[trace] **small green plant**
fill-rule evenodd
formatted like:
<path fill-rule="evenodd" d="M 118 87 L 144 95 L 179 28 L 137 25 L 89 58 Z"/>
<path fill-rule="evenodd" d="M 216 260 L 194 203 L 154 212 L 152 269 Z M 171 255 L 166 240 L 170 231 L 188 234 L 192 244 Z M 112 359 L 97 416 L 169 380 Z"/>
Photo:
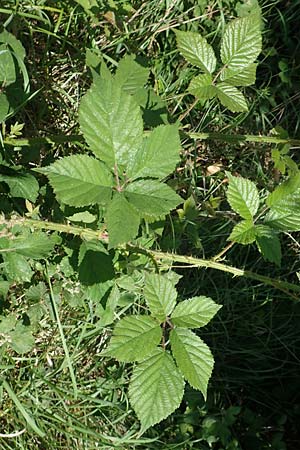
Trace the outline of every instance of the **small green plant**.
<path fill-rule="evenodd" d="M 173 282 L 165 276 L 157 274 L 147 274 L 144 289 L 144 299 L 151 315 L 128 315 L 117 322 L 107 349 L 103 354 L 113 357 L 122 362 L 136 362 L 129 386 L 129 395 L 131 403 L 141 422 L 141 432 L 169 416 L 181 403 L 184 391 L 184 378 L 194 388 L 200 390 L 206 399 L 207 385 L 213 369 L 214 360 L 209 348 L 191 329 L 205 326 L 213 317 L 221 307 L 207 297 L 201 296 L 182 301 L 176 305 L 177 292 Z M 172 355 L 168 349 L 171 345 Z"/>
<path fill-rule="evenodd" d="M 191 82 L 188 89 L 189 93 L 202 100 L 208 100 L 216 97 L 226 108 L 233 112 L 241 112 L 249 110 L 246 100 L 242 92 L 236 88 L 249 86 L 255 83 L 257 64 L 254 62 L 261 51 L 262 40 L 261 35 L 261 19 L 259 13 L 234 20 L 227 25 L 227 26 L 221 42 L 220 53 L 222 65 L 218 68 L 215 53 L 212 47 L 205 38 L 197 33 L 191 32 L 176 31 L 177 42 L 178 48 L 187 61 L 199 68 L 203 73 L 195 77 Z"/>
<path fill-rule="evenodd" d="M 278 236 L 279 232 L 300 231 L 300 216 L 299 212 L 300 196 L 300 173 L 298 172 L 281 184 L 272 192 L 268 194 L 261 205 L 262 200 L 256 187 L 252 181 L 239 177 L 235 177 L 228 173 L 229 185 L 227 193 L 227 198 L 233 210 L 239 214 L 244 220 L 235 225 L 228 240 L 236 242 L 245 245 L 256 242 L 258 248 L 265 259 L 280 266 L 281 256 L 281 246 Z"/>

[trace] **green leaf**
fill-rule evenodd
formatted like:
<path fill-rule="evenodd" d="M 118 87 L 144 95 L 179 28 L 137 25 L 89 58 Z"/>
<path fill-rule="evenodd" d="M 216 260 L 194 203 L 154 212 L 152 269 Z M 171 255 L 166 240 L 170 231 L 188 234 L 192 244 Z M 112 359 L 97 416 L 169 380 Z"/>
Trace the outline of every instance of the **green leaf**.
<path fill-rule="evenodd" d="M 203 70 L 205 72 L 209 74 L 213 73 L 216 67 L 216 59 L 214 51 L 212 47 L 208 44 L 206 39 L 197 33 L 191 32 L 176 31 L 177 45 L 178 49 L 188 62 L 189 62 Z"/>
<path fill-rule="evenodd" d="M 10 341 L 11 339 L 10 345 L 14 351 L 15 350 L 18 354 L 23 354 L 28 352 L 31 351 L 35 344 L 35 341 L 29 328 L 29 327 L 25 326 L 20 323 L 18 323 L 14 331 L 10 332 Z"/>
<path fill-rule="evenodd" d="M 57 197 L 61 202 L 72 206 L 88 206 L 96 203 L 103 204 L 107 203 L 110 199 L 112 194 L 112 188 L 113 182 L 112 175 L 103 163 L 93 158 L 86 155 L 71 155 L 55 162 L 46 168 L 38 169 L 38 171 L 47 175 Z"/>
<path fill-rule="evenodd" d="M 33 275 L 33 272 L 29 263 L 24 256 L 13 253 L 7 253 L 3 254 L 4 266 L 8 278 L 16 283 L 21 282 L 19 283 L 26 282 L 30 282 Z"/>
<path fill-rule="evenodd" d="M 49 235 L 41 231 L 37 231 L 33 233 L 25 233 L 15 237 L 9 241 L 9 244 L 6 249 L 1 246 L 0 252 L 15 252 L 20 255 L 35 259 L 45 258 L 51 253 L 55 245 L 60 242 L 60 238 L 55 235 Z"/>
<path fill-rule="evenodd" d="M 84 211 L 82 212 L 76 213 L 72 215 L 67 217 L 68 220 L 72 222 L 80 222 L 89 224 L 94 223 L 97 219 L 97 217 L 89 212 L 90 211 Z"/>
<path fill-rule="evenodd" d="M 256 237 L 255 227 L 252 220 L 248 219 L 240 222 L 234 226 L 233 230 L 228 238 L 229 241 L 233 241 L 241 244 L 246 245 L 250 244 L 255 241 Z"/>
<path fill-rule="evenodd" d="M 214 359 L 208 346 L 193 332 L 185 328 L 176 328 L 171 331 L 170 336 L 171 348 L 177 364 L 181 372 L 192 387 L 201 391 L 206 400 L 208 382 L 211 376 L 214 364 Z"/>
<path fill-rule="evenodd" d="M 296 231 L 300 230 L 300 173 L 297 174 L 278 186 L 267 198 L 266 202 L 270 209 L 264 220 L 265 224 L 279 231 Z"/>
<path fill-rule="evenodd" d="M 225 173 L 229 179 L 229 186 L 227 192 L 227 199 L 232 209 L 238 213 L 242 217 L 247 220 L 247 218 L 251 220 L 256 213 L 258 209 L 259 205 L 259 194 L 257 189 L 254 183 L 247 179 L 240 177 L 235 177 L 228 173 Z"/>
<path fill-rule="evenodd" d="M 156 94 L 152 88 L 143 88 L 135 93 L 134 97 L 137 103 L 141 106 L 143 114 L 143 120 L 146 125 L 151 128 L 159 125 L 168 123 L 168 111 L 166 101 L 162 99 Z"/>
<path fill-rule="evenodd" d="M 152 315 L 158 319 L 162 321 L 166 319 L 172 312 L 176 304 L 177 292 L 173 285 L 173 283 L 164 276 L 157 274 L 147 274 L 145 277 L 145 281 L 144 294 L 147 304 Z"/>
<path fill-rule="evenodd" d="M 0 333 L 3 334 L 9 334 L 15 328 L 17 321 L 16 317 L 15 317 L 11 314 L 5 317 L 3 316 L 0 316 Z"/>
<path fill-rule="evenodd" d="M 142 143 L 143 131 L 143 126 L 141 112 L 133 97 L 124 91 L 122 89 L 114 79 L 109 80 L 99 78 L 82 98 L 79 110 L 79 122 L 86 141 L 95 155 L 100 159 L 104 161 L 112 168 L 117 164 L 126 165 L 134 156 L 139 149 Z"/>
<path fill-rule="evenodd" d="M 256 225 L 256 240 L 257 246 L 259 250 L 262 254 L 264 259 L 271 262 L 277 264 L 275 265 L 280 266 L 281 260 L 281 246 L 279 238 L 276 232 L 271 228 L 265 225 Z"/>
<path fill-rule="evenodd" d="M 14 60 L 11 53 L 8 48 L 4 45 L 0 45 L 0 83 L 5 86 L 7 86 L 10 84 L 14 83 L 16 80 L 16 73 Z"/>
<path fill-rule="evenodd" d="M 126 92 L 133 95 L 140 89 L 143 88 L 147 81 L 149 76 L 149 69 L 142 66 L 135 61 L 135 55 L 125 55 L 120 61 L 115 75 L 115 79 L 119 86 Z"/>
<path fill-rule="evenodd" d="M 5 121 L 7 116 L 9 115 L 10 107 L 9 101 L 6 94 L 0 92 L 0 123 L 1 123 Z"/>
<path fill-rule="evenodd" d="M 79 270 L 79 278 L 82 284 L 87 285 L 94 285 L 99 283 L 103 283 L 114 278 L 115 274 L 112 260 L 112 256 L 108 253 L 106 249 L 101 242 L 97 241 L 83 241 L 80 247 L 78 258 Z"/>
<path fill-rule="evenodd" d="M 233 112 L 243 112 L 249 110 L 244 96 L 238 89 L 231 85 L 226 83 L 218 83 L 215 88 L 218 98 L 222 104 L 224 106 Z"/>
<path fill-rule="evenodd" d="M 179 407 L 183 397 L 184 389 L 184 381 L 169 353 L 158 348 L 150 357 L 135 367 L 132 376 L 129 387 L 129 396 L 130 402 L 140 421 L 142 426 L 142 432 L 169 416 Z"/>
<path fill-rule="evenodd" d="M 39 189 L 39 185 L 35 177 L 28 173 L 24 173 L 16 171 L 16 175 L 4 175 L 0 174 L 0 182 L 5 182 L 9 187 L 11 196 L 16 197 L 27 199 L 34 203 L 38 196 Z"/>
<path fill-rule="evenodd" d="M 233 86 L 249 86 L 255 83 L 256 77 L 256 72 L 257 64 L 253 63 L 246 67 L 243 67 L 242 70 L 236 71 L 228 68 L 222 71 L 220 79 Z"/>
<path fill-rule="evenodd" d="M 138 232 L 140 221 L 140 217 L 136 209 L 128 202 L 123 193 L 116 193 L 113 198 L 107 209 L 107 228 L 109 236 L 109 244 L 110 248 L 115 247 L 119 244 L 128 242 L 135 238 Z"/>
<path fill-rule="evenodd" d="M 5 30 L 0 33 L 0 43 L 2 43 L 6 44 L 10 47 L 17 57 L 19 57 L 22 61 L 25 59 L 26 53 L 24 48 L 20 41 L 11 33 L 10 33 Z"/>
<path fill-rule="evenodd" d="M 296 193 L 300 188 L 300 172 L 295 175 L 295 176 L 291 177 L 287 180 L 279 185 L 272 193 L 270 193 L 266 200 L 266 204 L 270 207 L 275 207 L 278 205 L 284 205 L 286 201 L 292 195 Z"/>
<path fill-rule="evenodd" d="M 260 20 L 258 16 L 254 15 L 234 20 L 227 26 L 221 42 L 221 59 L 224 65 L 235 71 L 241 71 L 242 68 L 248 66 L 253 63 L 261 51 L 262 41 L 260 27 Z"/>
<path fill-rule="evenodd" d="M 192 80 L 188 88 L 188 92 L 200 99 L 204 99 L 204 100 L 213 98 L 216 94 L 216 89 L 214 85 L 212 83 L 212 76 L 209 74 L 201 74 L 192 79 Z"/>
<path fill-rule="evenodd" d="M 264 219 L 264 223 L 269 226 L 279 231 L 300 231 L 300 189 L 293 194 L 294 195 L 288 196 L 284 201 L 284 199 L 279 203 L 273 206 L 272 207 Z"/>
<path fill-rule="evenodd" d="M 162 330 L 158 322 L 150 316 L 134 315 L 124 317 L 118 322 L 114 329 L 112 337 L 107 348 L 103 354 L 106 356 L 111 356 L 122 362 L 126 362 L 141 361 L 151 354 L 156 348 L 162 337 Z"/>
<path fill-rule="evenodd" d="M 177 125 L 162 125 L 157 127 L 151 132 L 150 136 L 144 139 L 142 146 L 130 163 L 127 172 L 127 176 L 133 180 L 140 178 L 144 178 L 148 177 L 162 179 L 174 171 L 174 169 L 180 158 L 180 151 L 181 147 Z"/>
<path fill-rule="evenodd" d="M 221 305 L 216 304 L 211 298 L 203 296 L 198 296 L 178 303 L 173 312 L 171 316 L 171 320 L 173 324 L 180 327 L 193 328 L 199 328 L 205 326 L 215 315 L 221 307 Z"/>
<path fill-rule="evenodd" d="M 142 215 L 157 217 L 168 214 L 171 210 L 177 207 L 182 201 L 182 200 L 170 187 L 165 184 L 155 180 L 151 180 L 139 180 L 129 184 L 124 192 L 127 199 L 137 210 Z"/>

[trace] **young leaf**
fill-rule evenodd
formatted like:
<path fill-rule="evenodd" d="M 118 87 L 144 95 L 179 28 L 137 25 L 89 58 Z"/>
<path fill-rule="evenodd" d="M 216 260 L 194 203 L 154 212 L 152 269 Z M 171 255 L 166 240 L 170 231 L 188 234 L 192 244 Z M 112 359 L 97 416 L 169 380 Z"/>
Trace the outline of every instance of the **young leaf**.
<path fill-rule="evenodd" d="M 223 63 L 228 68 L 235 71 L 241 71 L 242 68 L 248 66 L 253 63 L 261 51 L 262 41 L 260 27 L 260 18 L 255 15 L 234 20 L 227 25 L 221 44 L 221 59 Z"/>
<path fill-rule="evenodd" d="M 116 81 L 121 88 L 126 92 L 133 95 L 140 89 L 143 88 L 147 81 L 149 76 L 149 69 L 142 66 L 135 61 L 135 55 L 125 55 L 120 61 L 117 68 L 115 76 Z"/>
<path fill-rule="evenodd" d="M 228 69 L 223 70 L 220 77 L 222 81 L 226 81 L 226 83 L 231 85 L 234 86 L 249 86 L 255 83 L 256 77 L 256 72 L 257 64 L 253 63 L 246 67 L 243 67 L 240 71 L 235 71 L 231 69 L 226 68 Z"/>
<path fill-rule="evenodd" d="M 212 76 L 209 74 L 201 74 L 192 79 L 192 80 L 188 88 L 188 92 L 200 99 L 209 99 L 213 98 L 216 94 L 216 89 L 214 85 L 212 83 Z"/>
<path fill-rule="evenodd" d="M 179 407 L 183 397 L 184 389 L 184 381 L 182 376 L 174 363 L 173 359 L 168 352 L 158 348 L 150 357 L 139 364 L 134 368 L 129 387 L 129 394 L 130 402 L 138 417 L 141 422 L 143 432 L 149 428 L 167 417 Z"/>
<path fill-rule="evenodd" d="M 237 88 L 226 83 L 218 83 L 215 88 L 218 98 L 222 104 L 224 106 L 233 112 L 243 112 L 249 110 L 244 96 Z"/>
<path fill-rule="evenodd" d="M 158 322 L 150 316 L 134 315 L 124 317 L 118 322 L 114 329 L 112 337 L 107 348 L 103 354 L 106 356 L 111 356 L 120 361 L 127 362 L 140 361 L 144 359 L 152 353 L 160 342 L 162 335 L 162 330 Z"/>
<path fill-rule="evenodd" d="M 131 95 L 122 90 L 122 87 L 113 79 L 110 80 L 98 78 L 93 84 L 90 90 L 82 98 L 79 110 L 79 122 L 86 141 L 95 155 L 100 159 L 105 162 L 112 168 L 117 164 L 126 165 L 134 156 L 142 144 L 143 130 L 142 118 L 140 109 Z"/>
<path fill-rule="evenodd" d="M 250 244 L 255 241 L 256 237 L 255 227 L 253 223 L 253 221 L 248 219 L 249 220 L 244 220 L 235 225 L 229 237 L 228 238 L 229 241 L 233 241 L 244 245 Z"/>
<path fill-rule="evenodd" d="M 111 173 L 102 162 L 86 155 L 82 155 L 78 154 L 65 157 L 44 168 L 38 169 L 39 172 L 46 174 L 55 193 L 60 201 L 71 206 L 88 206 L 96 203 L 103 204 L 107 203 L 111 199 L 113 182 Z"/>
<path fill-rule="evenodd" d="M 171 348 L 177 364 L 181 372 L 192 387 L 201 391 L 206 400 L 208 382 L 211 376 L 214 364 L 214 359 L 208 346 L 193 332 L 185 328 L 177 328 L 177 327 L 171 331 L 170 336 Z"/>
<path fill-rule="evenodd" d="M 5 182 L 9 187 L 11 196 L 16 197 L 24 198 L 34 203 L 38 196 L 39 189 L 39 185 L 35 177 L 28 173 L 24 173 L 16 171 L 16 175 L 6 175 L 0 174 L 0 182 Z"/>
<path fill-rule="evenodd" d="M 211 320 L 221 307 L 221 305 L 216 304 L 211 298 L 203 296 L 198 296 L 178 303 L 173 312 L 171 316 L 171 320 L 173 324 L 180 327 L 193 328 L 199 328 L 205 326 Z"/>
<path fill-rule="evenodd" d="M 171 281 L 164 276 L 157 274 L 146 274 L 145 281 L 144 294 L 147 304 L 152 315 L 158 319 L 163 321 L 166 317 L 170 315 L 174 308 L 176 304 L 177 292 Z"/>
<path fill-rule="evenodd" d="M 125 243 L 135 238 L 138 232 L 140 221 L 140 217 L 136 209 L 128 202 L 123 193 L 116 193 L 113 197 L 112 201 L 109 205 L 107 209 L 107 228 L 109 235 L 109 247 L 111 248 L 117 246 L 118 244 Z"/>
<path fill-rule="evenodd" d="M 240 216 L 247 220 L 251 220 L 256 213 L 258 209 L 259 205 L 259 194 L 256 187 L 254 183 L 249 180 L 245 179 L 241 177 L 235 177 L 228 173 L 226 173 L 229 179 L 229 186 L 227 192 L 227 199 L 229 203 L 233 210 L 237 212 Z"/>
<path fill-rule="evenodd" d="M 124 192 L 127 199 L 137 210 L 142 215 L 157 217 L 168 214 L 171 210 L 177 207 L 183 200 L 167 185 L 159 182 L 159 181 L 147 179 L 148 180 L 139 180 L 129 184 Z"/>
<path fill-rule="evenodd" d="M 151 132 L 150 136 L 144 139 L 143 144 L 141 148 L 130 162 L 126 172 L 128 177 L 134 180 L 138 178 L 144 178 L 148 177 L 162 179 L 171 173 L 174 169 L 180 158 L 180 149 L 181 149 L 178 129 L 178 125 L 162 125 L 157 127 Z"/>
<path fill-rule="evenodd" d="M 191 32 L 176 31 L 177 45 L 178 49 L 188 62 L 189 62 L 203 70 L 205 72 L 209 74 L 213 73 L 216 67 L 216 59 L 213 48 L 207 43 L 206 39 L 197 33 Z"/>
<path fill-rule="evenodd" d="M 277 233 L 269 227 L 265 225 L 257 225 L 255 230 L 256 234 L 256 240 L 257 246 L 259 250 L 262 254 L 264 259 L 271 262 L 277 264 L 275 265 L 280 266 L 281 260 L 281 246 L 279 238 Z"/>

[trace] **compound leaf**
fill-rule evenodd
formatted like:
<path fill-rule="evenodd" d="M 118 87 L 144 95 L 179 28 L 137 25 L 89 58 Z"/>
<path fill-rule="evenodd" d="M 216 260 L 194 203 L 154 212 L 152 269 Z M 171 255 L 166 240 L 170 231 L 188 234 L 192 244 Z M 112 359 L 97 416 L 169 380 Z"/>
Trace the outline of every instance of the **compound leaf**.
<path fill-rule="evenodd" d="M 140 221 L 140 217 L 136 209 L 128 202 L 123 193 L 116 193 L 113 198 L 107 209 L 107 226 L 109 237 L 109 244 L 110 248 L 119 245 L 117 244 L 125 243 L 135 238 L 138 232 Z"/>
<path fill-rule="evenodd" d="M 261 33 L 260 29 L 261 23 L 259 16 L 255 15 L 234 20 L 227 25 L 221 44 L 221 59 L 224 65 L 235 71 L 239 71 L 244 67 L 246 67 L 253 63 L 261 51 L 262 41 Z"/>
<path fill-rule="evenodd" d="M 116 165 L 126 165 L 134 156 L 142 144 L 143 128 L 142 118 L 140 109 L 132 96 L 123 90 L 121 86 L 113 79 L 103 79 L 99 77 L 93 84 L 89 91 L 82 98 L 79 110 L 79 122 L 86 141 L 95 155 L 101 160 L 107 163 L 111 169 Z"/>
<path fill-rule="evenodd" d="M 206 400 L 208 382 L 211 376 L 214 364 L 214 359 L 208 346 L 193 332 L 185 328 L 176 328 L 171 331 L 170 336 L 171 348 L 177 364 L 181 372 L 192 387 L 201 391 Z"/>
<path fill-rule="evenodd" d="M 158 274 L 147 274 L 145 278 L 145 282 L 144 293 L 147 304 L 152 315 L 162 321 L 171 314 L 176 304 L 177 292 L 170 280 L 163 276 Z"/>
<path fill-rule="evenodd" d="M 127 199 L 136 209 L 140 214 L 155 217 L 159 217 L 167 214 L 173 209 L 177 207 L 183 200 L 167 185 L 156 180 L 144 179 L 146 180 L 139 180 L 129 184 L 124 192 Z"/>
<path fill-rule="evenodd" d="M 212 83 L 212 76 L 209 74 L 201 74 L 192 79 L 192 80 L 188 88 L 188 92 L 200 99 L 204 99 L 204 100 L 213 98 L 216 94 L 216 89 L 214 85 Z"/>
<path fill-rule="evenodd" d="M 228 238 L 229 241 L 232 241 L 245 245 L 249 244 L 255 241 L 256 237 L 255 227 L 254 226 L 253 221 L 249 219 L 250 220 L 246 220 L 242 221 L 235 225 L 229 237 Z"/>
<path fill-rule="evenodd" d="M 222 81 L 226 81 L 226 83 L 231 85 L 234 86 L 249 86 L 255 83 L 256 77 L 256 72 L 257 64 L 253 63 L 246 67 L 243 67 L 242 70 L 236 71 L 228 68 L 223 70 L 220 77 Z"/>
<path fill-rule="evenodd" d="M 206 39 L 197 33 L 191 32 L 176 31 L 177 45 L 178 49 L 187 61 L 203 70 L 205 72 L 209 74 L 213 73 L 216 67 L 216 59 L 214 51 L 212 47 L 208 44 Z"/>
<path fill-rule="evenodd" d="M 226 83 L 218 83 L 215 88 L 218 98 L 222 104 L 224 106 L 233 112 L 243 112 L 249 110 L 244 96 L 237 88 Z"/>
<path fill-rule="evenodd" d="M 216 304 L 211 298 L 203 296 L 198 296 L 178 303 L 173 312 L 171 316 L 171 320 L 173 324 L 180 327 L 193 328 L 199 328 L 205 326 L 211 320 L 221 307 L 221 305 Z"/>
<path fill-rule="evenodd" d="M 72 206 L 88 206 L 96 203 L 105 204 L 110 200 L 112 193 L 112 188 L 113 182 L 111 173 L 102 162 L 86 155 L 71 155 L 55 162 L 46 168 L 38 169 L 38 171 L 47 175 L 57 197 L 61 202 Z"/>
<path fill-rule="evenodd" d="M 134 158 L 130 163 L 129 167 L 127 170 L 127 176 L 134 180 L 138 178 L 144 178 L 148 177 L 162 179 L 171 173 L 174 169 L 180 158 L 180 141 L 177 125 L 162 125 L 157 127 L 151 132 L 150 136 L 144 139 L 142 147 L 136 154 Z"/>
<path fill-rule="evenodd" d="M 167 417 L 179 407 L 183 397 L 184 389 L 184 379 L 174 363 L 173 359 L 168 352 L 158 348 L 150 357 L 139 364 L 134 368 L 129 387 L 129 394 L 130 402 L 138 417 L 141 422 L 143 432 L 149 428 Z"/>
<path fill-rule="evenodd" d="M 135 55 L 126 55 L 119 61 L 118 67 L 116 71 L 115 78 L 118 84 L 122 89 L 130 94 L 134 95 L 139 89 L 143 88 L 147 81 L 149 76 L 149 69 L 142 66 L 135 61 Z"/>
<path fill-rule="evenodd" d="M 259 205 L 259 194 L 257 189 L 254 183 L 249 180 L 245 179 L 241 177 L 235 177 L 228 173 L 227 174 L 229 181 L 229 186 L 227 192 L 227 199 L 229 203 L 233 210 L 237 212 L 240 216 L 247 220 L 247 218 L 251 220 L 256 213 L 258 209 Z"/>
<path fill-rule="evenodd" d="M 120 361 L 127 362 L 139 361 L 144 359 L 151 354 L 155 350 L 161 339 L 162 335 L 162 330 L 158 322 L 150 316 L 134 315 L 124 317 L 118 322 L 114 329 L 113 334 L 107 349 L 104 353 L 107 356 L 111 356 Z"/>
<path fill-rule="evenodd" d="M 275 265 L 280 266 L 281 260 L 281 246 L 279 238 L 277 233 L 271 228 L 265 225 L 257 225 L 255 230 L 256 234 L 256 244 L 264 259 L 271 262 L 277 264 Z"/>

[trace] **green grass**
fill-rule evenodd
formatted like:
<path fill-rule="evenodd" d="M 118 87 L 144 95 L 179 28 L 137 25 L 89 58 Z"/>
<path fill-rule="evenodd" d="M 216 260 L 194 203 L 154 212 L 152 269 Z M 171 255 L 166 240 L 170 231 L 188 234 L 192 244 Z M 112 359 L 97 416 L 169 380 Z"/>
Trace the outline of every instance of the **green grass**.
<path fill-rule="evenodd" d="M 46 267 L 37 267 L 34 283 L 46 282 L 46 293 L 33 298 L 27 285 L 11 289 L 8 303 L 0 303 L 1 311 L 13 311 L 21 318 L 34 303 L 40 305 L 43 312 L 35 331 L 36 345 L 32 352 L 22 357 L 0 346 L 0 449 L 7 449 L 177 449 L 221 449 L 220 441 L 209 445 L 205 436 L 205 419 L 210 418 L 218 423 L 211 435 L 219 439 L 227 433 L 229 449 L 295 450 L 299 448 L 300 385 L 299 380 L 300 304 L 293 303 L 285 294 L 259 283 L 208 270 L 178 267 L 177 271 L 184 276 L 179 284 L 182 299 L 202 294 L 210 296 L 223 307 L 220 313 L 201 335 L 212 348 L 216 363 L 206 405 L 199 393 L 188 389 L 182 407 L 170 418 L 139 437 L 139 424 L 129 404 L 127 388 L 130 371 L 125 365 L 105 360 L 99 355 L 111 331 L 99 327 L 97 309 L 102 293 L 76 292 L 77 278 L 70 264 L 59 254 L 48 266 L 52 294 L 49 288 Z M 151 80 L 157 93 L 167 100 L 168 109 L 174 120 L 185 114 L 195 99 L 183 94 L 195 72 L 176 51 L 174 29 L 200 31 L 217 47 L 226 21 L 236 15 L 236 0 L 184 1 L 115 2 L 115 9 L 102 6 L 93 20 L 75 1 L 4 1 L 0 9 L 0 22 L 10 21 L 8 29 L 14 32 L 25 46 L 32 91 L 37 95 L 8 123 L 25 123 L 24 137 L 78 132 L 77 113 L 80 99 L 91 83 L 91 75 L 85 64 L 85 48 L 99 49 L 111 70 L 125 53 L 134 52 L 151 67 Z M 198 104 L 185 116 L 183 125 L 191 132 L 216 131 L 230 133 L 268 134 L 273 127 L 279 124 L 286 129 L 291 137 L 300 138 L 299 87 L 299 61 L 298 15 L 300 1 L 261 0 L 264 19 L 264 41 L 256 86 L 246 90 L 251 106 L 248 113 L 233 115 L 214 103 Z M 171 180 L 185 198 L 193 195 L 199 214 L 187 227 L 173 215 L 160 242 L 161 248 L 195 256 L 213 257 L 225 247 L 233 224 L 224 201 L 216 208 L 218 220 L 209 215 L 207 204 L 213 198 L 224 199 L 223 177 L 219 173 L 205 177 L 205 168 L 220 162 L 223 168 L 254 180 L 261 189 L 271 188 L 275 174 L 270 159 L 271 144 L 232 144 L 209 141 L 196 142 L 185 140 L 181 166 Z M 296 282 L 296 271 L 300 272 L 298 236 L 285 235 L 282 269 L 265 262 L 255 248 L 235 245 L 224 255 L 228 264 Z M 11 155 L 11 159 L 28 167 L 43 161 L 47 163 L 61 156 L 81 151 L 81 144 L 69 144 L 38 146 Z M 61 212 L 52 198 L 39 206 L 44 215 L 59 220 Z M 237 419 L 225 427 L 226 412 L 230 406 L 241 407 Z M 75 241 L 66 238 L 65 249 L 71 256 Z M 115 12 L 115 23 L 111 23 L 102 13 L 108 10 Z M 123 264 L 129 273 L 138 263 L 132 259 Z M 129 13 L 125 7 L 134 4 L 135 13 Z M 241 445 L 234 447 L 234 438 Z M 295 161 L 299 159 L 295 148 Z M 134 303 L 138 308 L 138 295 Z"/>

